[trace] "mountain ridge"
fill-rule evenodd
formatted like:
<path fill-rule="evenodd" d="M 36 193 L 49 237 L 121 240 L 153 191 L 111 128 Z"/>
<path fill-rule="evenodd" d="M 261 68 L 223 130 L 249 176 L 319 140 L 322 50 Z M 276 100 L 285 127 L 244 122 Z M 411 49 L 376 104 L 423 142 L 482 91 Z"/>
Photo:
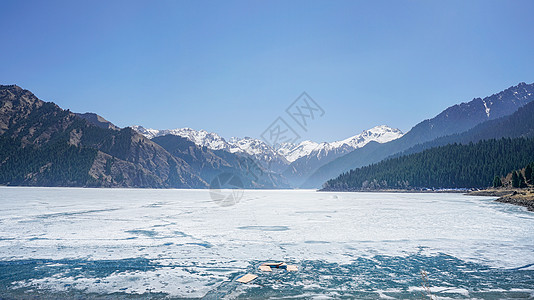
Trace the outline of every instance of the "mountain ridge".
<path fill-rule="evenodd" d="M 326 182 L 323 188 L 327 190 L 354 190 L 376 188 L 388 189 L 419 188 L 477 188 L 488 187 L 495 175 L 504 175 L 525 162 L 530 160 L 534 161 L 534 151 L 530 154 L 524 149 L 519 149 L 513 145 L 522 144 L 521 139 L 531 139 L 524 147 L 530 147 L 534 134 L 534 101 L 521 107 L 513 114 L 484 122 L 462 133 L 438 138 L 432 141 L 417 145 L 407 150 L 392 156 L 377 163 L 352 170 Z M 458 166 L 454 155 L 445 160 L 444 158 L 450 154 L 446 147 L 458 154 L 458 159 L 462 157 L 465 169 L 463 173 L 456 169 L 452 171 L 452 164 Z M 481 166 L 470 166 L 474 170 L 491 165 L 493 173 L 468 171 L 467 166 L 478 160 Z M 468 150 L 474 143 L 479 144 L 484 142 L 493 143 L 498 151 L 481 147 Z M 460 182 L 476 184 L 472 186 L 456 186 L 449 178 L 461 178 Z M 485 177 L 482 181 L 476 181 L 469 177 Z M 447 177 L 442 174 L 451 168 Z M 521 151 L 522 160 L 516 159 Z M 433 178 L 442 176 L 440 181 Z M 441 153 L 435 156 L 431 153 Z M 502 162 L 496 165 L 494 161 Z M 494 155 L 487 157 L 483 155 Z"/>
<path fill-rule="evenodd" d="M 534 83 L 528 84 L 522 82 L 517 85 L 483 98 L 475 98 L 469 102 L 457 104 L 447 108 L 433 118 L 424 120 L 416 125 L 408 132 L 398 139 L 382 144 L 370 143 L 336 159 L 318 168 L 300 187 L 304 188 L 318 188 L 326 181 L 352 169 L 378 162 L 394 154 L 408 149 L 418 144 L 424 143 L 440 137 L 465 131 L 485 121 L 512 114 L 520 107 L 534 100 Z"/>
<path fill-rule="evenodd" d="M 0 134 L 6 147 L 10 147 L 15 150 L 1 153 L 2 168 L 10 165 L 21 172 L 32 171 L 13 181 L 6 177 L 4 184 L 29 185 L 57 185 L 64 186 L 69 175 L 54 167 L 62 161 L 61 156 L 70 153 L 69 164 L 76 165 L 85 161 L 84 165 L 90 168 L 83 167 L 89 176 L 81 176 L 72 186 L 133 187 L 205 187 L 207 183 L 194 174 L 188 165 L 167 153 L 163 148 L 128 128 L 117 130 L 103 128 L 92 124 L 68 110 L 64 110 L 52 102 L 45 102 L 37 98 L 34 94 L 15 85 L 0 86 Z M 86 148 L 96 151 L 92 158 L 75 156 Z M 54 181 L 53 175 L 64 180 Z M 48 149 L 60 149 L 61 151 L 54 152 Z"/>
<path fill-rule="evenodd" d="M 332 178 L 348 170 L 384 159 L 408 151 L 421 151 L 438 143 L 448 143 L 447 136 L 459 134 L 482 124 L 516 112 L 534 99 L 534 84 L 521 83 L 490 96 L 451 106 L 433 118 L 422 121 L 405 134 L 399 130 L 383 125 L 377 126 L 341 141 L 318 143 L 304 140 L 298 144 L 286 144 L 274 150 L 261 140 L 247 137 L 226 140 L 215 133 L 187 128 L 160 131 L 139 126 L 120 128 L 95 113 L 72 113 L 69 109 L 65 110 L 53 103 L 40 100 L 34 94 L 15 85 L 0 85 L 0 148 L 4 149 L 0 155 L 0 169 L 7 173 L 11 167 L 20 166 L 21 172 L 9 172 L 14 180 L 6 176 L 0 184 L 39 185 L 103 186 L 107 187 L 206 188 L 217 173 L 223 171 L 239 175 L 245 179 L 244 185 L 248 188 L 309 187 L 327 177 Z M 258 169 L 263 179 L 250 172 L 251 168 Z M 62 179 L 54 182 L 52 174 Z M 176 139 L 167 135 L 180 136 L 184 138 Z M 64 175 L 59 165 L 65 168 Z M 65 155 L 64 163 L 60 158 Z"/>
<path fill-rule="evenodd" d="M 365 130 L 358 134 L 340 141 L 319 143 L 310 141 L 303 141 L 297 144 L 286 143 L 276 150 L 261 140 L 248 137 L 240 138 L 233 137 L 227 140 L 215 133 L 202 130 L 196 130 L 189 128 L 183 128 L 160 130 L 135 125 L 131 128 L 151 139 L 170 134 L 185 138 L 199 146 L 208 148 L 212 150 L 220 150 L 232 153 L 246 154 L 257 161 L 261 166 L 272 171 L 280 173 L 295 187 L 301 184 L 304 179 L 319 166 L 353 150 L 363 146 L 372 141 L 381 143 L 397 139 L 403 135 L 402 131 L 385 125 L 381 125 Z"/>
<path fill-rule="evenodd" d="M 259 170 L 263 177 L 259 178 L 249 175 L 248 166 L 243 166 L 244 160 L 230 153 L 215 153 L 193 144 L 174 143 L 174 154 L 155 142 L 138 133 L 130 127 L 119 128 L 95 113 L 78 114 L 62 109 L 54 103 L 41 101 L 34 94 L 15 85 L 0 87 L 0 148 L 5 150 L 0 153 L 0 171 L 11 176 L 3 176 L 0 184 L 21 185 L 116 187 L 172 188 L 208 188 L 210 182 L 216 174 L 224 171 L 239 175 L 245 187 L 260 188 L 289 187 L 281 175 Z M 225 167 L 224 170 L 212 167 L 218 164 Z"/>
<path fill-rule="evenodd" d="M 259 147 L 271 149 L 284 157 L 290 163 L 315 151 L 327 151 L 347 145 L 350 148 L 355 149 L 361 147 L 370 141 L 376 141 L 382 143 L 401 137 L 403 134 L 401 130 L 384 125 L 379 125 L 363 131 L 359 134 L 350 137 L 343 140 L 331 142 L 316 142 L 308 140 L 303 141 L 297 144 L 286 143 L 280 148 L 274 149 L 261 140 L 253 138 L 247 137 L 240 138 L 236 137 L 231 137 L 228 141 L 216 133 L 205 131 L 207 130 L 196 130 L 188 127 L 173 129 L 165 129 L 161 130 L 149 128 L 139 125 L 133 125 L 132 128 L 149 139 L 170 134 L 186 138 L 199 146 L 209 147 L 212 150 L 225 150 L 233 153 L 242 151 L 252 155 L 266 152 L 258 150 Z M 249 144 L 256 143 L 256 147 L 248 147 L 242 144 Z"/>

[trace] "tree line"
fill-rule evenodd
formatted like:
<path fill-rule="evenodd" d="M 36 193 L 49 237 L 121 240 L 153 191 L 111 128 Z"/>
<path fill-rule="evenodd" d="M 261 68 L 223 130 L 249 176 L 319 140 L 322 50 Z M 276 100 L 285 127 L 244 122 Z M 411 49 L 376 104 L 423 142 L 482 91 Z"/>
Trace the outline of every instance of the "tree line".
<path fill-rule="evenodd" d="M 514 188 L 525 188 L 530 185 L 534 185 L 534 162 L 531 162 L 522 169 L 514 170 L 502 179 L 500 176 L 495 176 L 493 183 L 493 188 L 498 188 L 504 186 L 510 186 Z"/>
<path fill-rule="evenodd" d="M 58 141 L 46 144 L 40 147 L 32 145 L 27 145 L 23 147 L 20 140 L 6 137 L 0 135 L 0 184 L 9 185 L 31 185 L 54 186 L 84 186 L 93 178 L 89 175 L 89 171 L 96 157 L 98 151 L 96 149 L 81 147 L 70 145 L 65 141 Z"/>
<path fill-rule="evenodd" d="M 458 188 L 483 188 L 491 186 L 496 176 L 501 176 L 526 165 L 534 160 L 534 138 L 503 138 L 497 139 L 484 140 L 476 143 L 460 144 L 455 143 L 430 149 L 417 153 L 389 159 L 371 165 L 346 172 L 324 184 L 323 189 L 328 190 L 352 190 L 385 189 Z"/>

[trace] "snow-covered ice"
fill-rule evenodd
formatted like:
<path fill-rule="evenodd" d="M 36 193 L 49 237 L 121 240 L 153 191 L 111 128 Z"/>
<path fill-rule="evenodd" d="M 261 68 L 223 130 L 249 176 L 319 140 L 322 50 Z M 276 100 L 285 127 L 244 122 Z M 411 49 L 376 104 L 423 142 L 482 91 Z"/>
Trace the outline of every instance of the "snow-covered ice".
<path fill-rule="evenodd" d="M 211 201 L 208 190 L 93 189 L 63 188 L 30 188 L 0 187 L 0 293 L 14 296 L 44 293 L 64 293 L 88 297 L 105 294 L 186 297 L 237 298 L 290 296 L 307 298 L 344 296 L 400 298 L 421 296 L 421 270 L 428 272 L 431 292 L 444 297 L 527 297 L 533 295 L 534 269 L 534 214 L 520 207 L 494 202 L 495 198 L 466 196 L 459 194 L 329 193 L 304 190 L 246 190 L 240 202 L 231 207 L 222 207 Z M 256 272 L 257 265 L 264 260 L 282 260 L 299 265 L 299 272 L 263 274 L 250 285 L 235 284 L 235 277 L 248 272 Z"/>

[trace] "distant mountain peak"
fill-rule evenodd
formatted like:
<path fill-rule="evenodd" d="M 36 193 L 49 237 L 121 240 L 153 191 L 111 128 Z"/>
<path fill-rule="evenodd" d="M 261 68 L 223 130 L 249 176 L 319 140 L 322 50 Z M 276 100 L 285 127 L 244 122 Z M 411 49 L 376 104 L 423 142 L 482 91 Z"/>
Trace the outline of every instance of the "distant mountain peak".
<path fill-rule="evenodd" d="M 151 139 L 155 137 L 171 134 L 183 137 L 189 140 L 199 146 L 204 146 L 212 150 L 224 150 L 232 153 L 241 152 L 257 157 L 263 157 L 268 160 L 272 159 L 276 156 L 281 156 L 288 162 L 292 162 L 304 156 L 310 155 L 315 151 L 320 151 L 327 155 L 329 151 L 342 149 L 342 152 L 347 152 L 362 147 L 372 141 L 383 143 L 399 138 L 403 135 L 401 130 L 384 125 L 380 125 L 363 131 L 359 134 L 353 136 L 341 141 L 329 142 L 317 142 L 306 140 L 298 144 L 286 143 L 274 149 L 261 140 L 249 137 L 240 138 L 238 137 L 232 137 L 227 141 L 216 133 L 211 133 L 204 130 L 196 130 L 189 128 L 184 128 L 164 130 L 145 128 L 142 126 L 136 125 L 131 127 L 138 132 Z"/>
<path fill-rule="evenodd" d="M 381 143 L 387 142 L 401 137 L 404 134 L 401 130 L 384 125 L 380 125 L 363 131 L 359 134 L 339 142 L 337 143 L 343 143 L 348 144 L 356 148 L 362 147 L 365 144 L 372 140 Z M 364 144 L 357 142 L 361 140 Z"/>
<path fill-rule="evenodd" d="M 388 142 L 401 137 L 403 133 L 401 130 L 384 125 L 379 125 L 361 132 L 361 133 L 340 141 L 328 142 L 323 142 L 319 143 L 307 140 L 302 142 L 291 149 L 288 149 L 288 147 L 282 148 L 279 152 L 283 153 L 288 161 L 292 162 L 302 157 L 310 155 L 315 152 L 323 152 L 318 154 L 323 155 L 327 155 L 329 152 L 334 150 L 347 153 L 355 149 L 360 148 L 372 141 L 380 143 Z"/>
<path fill-rule="evenodd" d="M 0 85 L 0 89 L 12 89 L 10 88 L 22 90 L 22 88 L 15 84 L 10 84 L 12 85 Z"/>
<path fill-rule="evenodd" d="M 185 138 L 198 146 L 205 147 L 211 150 L 223 150 L 232 153 L 236 153 L 253 157 L 256 161 L 264 166 L 270 166 L 271 169 L 277 172 L 283 170 L 288 163 L 284 156 L 278 153 L 262 140 L 247 137 L 241 138 L 234 137 L 227 140 L 215 133 L 208 132 L 204 130 L 196 130 L 189 128 L 184 128 L 165 130 L 159 130 L 147 128 L 137 125 L 131 128 L 151 139 L 157 137 L 171 134 Z"/>
<path fill-rule="evenodd" d="M 173 135 L 180 136 L 189 140 L 197 145 L 197 146 L 206 147 L 212 150 L 231 150 L 228 144 L 224 138 L 215 133 L 208 132 L 204 130 L 196 130 L 188 127 L 175 129 L 161 130 L 146 128 L 142 126 L 138 125 L 134 125 L 132 128 L 149 139 L 170 134 Z"/>
<path fill-rule="evenodd" d="M 401 138 L 381 145 L 371 145 L 355 150 L 324 165 L 315 171 L 301 187 L 317 187 L 329 179 L 349 170 L 375 163 L 394 154 L 404 151 L 418 144 L 425 143 L 444 136 L 462 133 L 486 121 L 493 120 L 510 115 L 526 104 L 534 100 L 534 84 L 519 83 L 518 85 L 510 87 L 493 95 L 482 98 L 475 98 L 469 102 L 465 102 L 448 107 L 433 118 L 424 120 L 416 125 Z"/>
<path fill-rule="evenodd" d="M 120 128 L 116 126 L 112 123 L 101 116 L 95 113 L 88 112 L 86 113 L 75 113 L 75 115 L 79 117 L 84 119 L 90 123 L 99 127 L 107 129 L 120 130 Z"/>

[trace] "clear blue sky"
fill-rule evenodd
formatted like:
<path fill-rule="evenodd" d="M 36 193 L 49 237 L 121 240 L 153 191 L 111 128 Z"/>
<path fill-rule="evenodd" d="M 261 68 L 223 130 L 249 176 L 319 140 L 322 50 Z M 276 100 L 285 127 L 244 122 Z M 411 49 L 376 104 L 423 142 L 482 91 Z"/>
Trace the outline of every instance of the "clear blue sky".
<path fill-rule="evenodd" d="M 304 90 L 324 108 L 326 115 L 312 123 L 303 138 L 321 141 L 330 141 L 344 138 L 379 124 L 386 124 L 406 131 L 421 120 L 432 117 L 450 105 L 489 95 L 521 82 L 534 83 L 534 1 L 128 1 L 4 1 L 0 3 L 0 27 L 2 31 L 0 47 L 0 84 L 16 84 L 30 90 L 43 100 L 52 101 L 75 112 L 96 112 L 120 126 L 137 124 L 158 129 L 188 127 L 217 132 L 224 136 L 258 136 Z"/>

